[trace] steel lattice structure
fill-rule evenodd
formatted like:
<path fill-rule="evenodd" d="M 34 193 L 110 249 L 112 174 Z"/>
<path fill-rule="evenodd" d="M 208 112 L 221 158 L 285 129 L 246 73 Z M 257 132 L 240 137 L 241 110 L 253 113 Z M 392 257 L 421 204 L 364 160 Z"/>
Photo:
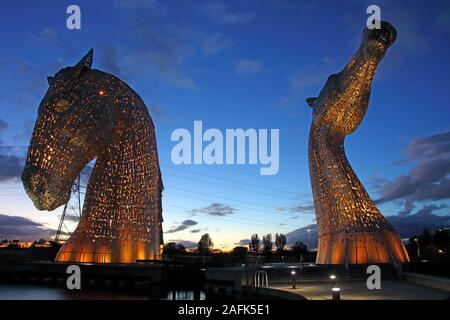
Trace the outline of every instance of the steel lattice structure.
<path fill-rule="evenodd" d="M 316 263 L 321 264 L 353 264 L 399 262 L 404 262 L 409 260 L 406 250 L 399 236 L 394 229 L 379 211 L 354 172 L 346 157 L 344 146 L 345 137 L 355 131 L 362 121 L 367 110 L 370 98 L 371 85 L 377 66 L 396 38 L 396 31 L 388 22 L 381 22 L 381 29 L 365 29 L 360 47 L 342 71 L 329 77 L 318 98 L 308 98 L 307 101 L 312 108 L 313 116 L 309 138 L 309 166 L 318 230 L 318 251 Z"/>
<path fill-rule="evenodd" d="M 162 213 L 161 196 L 163 188 L 158 158 L 154 126 L 144 102 L 128 85 L 112 75 L 91 68 L 93 57 L 92 50 L 74 66 L 62 69 L 53 77 L 48 78 L 49 88 L 39 107 L 37 119 L 28 152 L 22 179 L 25 188 L 37 209 L 50 211 L 66 203 L 70 199 L 71 187 L 80 172 L 89 161 L 97 159 L 88 183 L 81 219 L 77 228 L 58 253 L 56 261 L 105 263 L 133 263 L 139 259 L 159 259 L 162 242 Z"/>
<path fill-rule="evenodd" d="M 70 226 L 75 223 L 78 225 L 81 215 L 82 210 L 81 205 L 81 179 L 80 174 L 77 179 L 75 179 L 74 183 L 71 189 L 71 195 L 69 201 L 65 205 L 63 210 L 55 237 L 55 242 L 62 243 L 66 241 L 71 235 L 75 228 Z"/>

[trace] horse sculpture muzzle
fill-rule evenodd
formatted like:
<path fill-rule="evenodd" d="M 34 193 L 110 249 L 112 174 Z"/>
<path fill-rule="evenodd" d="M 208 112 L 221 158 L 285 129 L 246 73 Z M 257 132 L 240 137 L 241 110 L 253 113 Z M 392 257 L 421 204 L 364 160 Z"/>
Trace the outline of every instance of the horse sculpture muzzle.
<path fill-rule="evenodd" d="M 45 172 L 36 167 L 26 165 L 21 178 L 26 192 L 38 210 L 46 210 L 51 211 L 66 203 L 70 197 L 70 185 L 67 185 L 65 188 L 55 184 Z"/>

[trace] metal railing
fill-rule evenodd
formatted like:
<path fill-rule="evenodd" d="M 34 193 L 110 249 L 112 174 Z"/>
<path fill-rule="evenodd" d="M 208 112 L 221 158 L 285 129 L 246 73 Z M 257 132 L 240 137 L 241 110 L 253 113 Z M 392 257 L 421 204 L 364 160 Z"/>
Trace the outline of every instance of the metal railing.
<path fill-rule="evenodd" d="M 269 285 L 268 280 L 268 276 L 266 272 L 261 270 L 255 271 L 254 282 L 255 287 L 268 287 Z"/>

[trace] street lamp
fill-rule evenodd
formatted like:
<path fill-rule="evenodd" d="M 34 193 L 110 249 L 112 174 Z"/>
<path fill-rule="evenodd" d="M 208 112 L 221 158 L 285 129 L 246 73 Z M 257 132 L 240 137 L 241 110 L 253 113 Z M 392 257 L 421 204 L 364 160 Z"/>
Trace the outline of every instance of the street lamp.
<path fill-rule="evenodd" d="M 331 288 L 335 288 L 336 286 L 336 277 L 333 273 L 331 276 L 330 274 L 330 278 Z"/>
<path fill-rule="evenodd" d="M 295 275 L 296 277 L 296 271 L 292 270 L 294 271 L 291 271 L 292 281 L 292 288 L 295 289 L 296 289 L 296 280 Z"/>
<path fill-rule="evenodd" d="M 417 253 L 419 259 L 420 257 L 420 249 L 419 240 L 420 239 L 416 238 L 413 240 L 416 242 L 417 246 Z"/>
<path fill-rule="evenodd" d="M 311 229 L 307 229 L 308 235 L 308 245 L 309 259 L 311 263 L 311 237 L 310 239 L 311 235 Z"/>
<path fill-rule="evenodd" d="M 333 287 L 332 290 L 332 300 L 340 300 L 340 288 L 337 287 Z"/>

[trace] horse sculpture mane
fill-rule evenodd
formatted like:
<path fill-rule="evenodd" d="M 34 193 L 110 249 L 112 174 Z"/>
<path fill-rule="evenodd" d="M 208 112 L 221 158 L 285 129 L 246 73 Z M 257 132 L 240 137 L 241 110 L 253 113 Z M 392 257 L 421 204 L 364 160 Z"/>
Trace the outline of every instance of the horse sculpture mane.
<path fill-rule="evenodd" d="M 77 228 L 63 246 L 56 257 L 57 261 L 108 263 L 133 263 L 140 259 L 159 259 L 162 240 L 162 214 L 161 195 L 163 187 L 159 165 L 154 125 L 143 101 L 132 89 L 118 78 L 98 70 L 91 69 L 93 54 L 92 50 L 74 66 L 62 69 L 53 77 L 48 78 L 49 88 L 39 107 L 38 116 L 30 144 L 22 179 L 26 191 L 37 209 L 51 211 L 69 201 L 72 184 L 87 163 L 97 159 L 88 183 L 81 217 Z"/>
<path fill-rule="evenodd" d="M 379 30 L 365 30 L 360 47 L 345 68 L 339 73 L 330 76 L 318 98 L 308 98 L 307 102 L 312 107 L 313 115 L 309 138 L 309 161 L 310 173 L 318 231 L 318 251 L 316 263 L 321 264 L 353 264 L 403 262 L 409 259 L 401 239 L 394 229 L 379 211 L 354 172 L 345 155 L 344 144 L 345 136 L 355 131 L 360 124 L 368 108 L 371 84 L 377 66 L 396 38 L 396 31 L 388 22 L 382 22 Z"/>

